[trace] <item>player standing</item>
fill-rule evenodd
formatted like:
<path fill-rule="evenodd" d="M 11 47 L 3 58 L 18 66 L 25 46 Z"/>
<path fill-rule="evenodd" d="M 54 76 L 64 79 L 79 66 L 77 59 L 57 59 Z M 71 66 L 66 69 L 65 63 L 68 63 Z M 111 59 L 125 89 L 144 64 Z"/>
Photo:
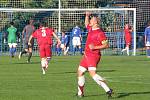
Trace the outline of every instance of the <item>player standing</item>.
<path fill-rule="evenodd" d="M 84 89 L 85 79 L 84 74 L 88 69 L 88 71 L 90 75 L 96 83 L 104 89 L 108 95 L 108 97 L 111 97 L 112 93 L 112 89 L 111 89 L 106 85 L 105 81 L 101 76 L 96 73 L 97 64 L 99 63 L 101 56 L 100 50 L 104 49 L 109 47 L 107 38 L 106 37 L 104 33 L 100 28 L 99 25 L 99 21 L 98 17 L 94 15 L 92 16 L 90 16 L 90 13 L 86 11 L 85 24 L 88 31 L 88 34 L 85 47 L 85 52 L 82 59 L 81 58 L 80 64 L 78 68 L 78 91 L 77 95 L 80 97 L 83 97 L 84 95 Z M 89 17 L 91 17 L 92 18 L 90 20 Z"/>
<path fill-rule="evenodd" d="M 7 30 L 8 34 L 8 42 L 9 48 L 10 56 L 13 58 L 16 51 L 16 45 L 17 47 L 16 38 L 16 34 L 17 30 L 14 26 L 14 22 L 10 22 L 10 26 Z"/>
<path fill-rule="evenodd" d="M 69 49 L 69 39 L 67 35 L 66 36 L 65 32 L 62 32 L 61 41 L 61 43 L 60 48 L 61 46 L 63 53 L 64 51 L 64 55 L 66 55 Z"/>
<path fill-rule="evenodd" d="M 73 39 L 72 40 L 73 50 L 73 54 L 75 55 L 76 50 L 77 52 L 77 46 L 79 48 L 80 54 L 82 54 L 81 41 L 82 41 L 81 30 L 78 26 L 77 24 L 76 27 L 74 27 L 72 31 L 72 35 Z"/>
<path fill-rule="evenodd" d="M 31 42 L 32 46 L 29 46 L 28 44 L 29 38 L 31 35 L 35 30 L 35 28 L 33 24 L 33 20 L 29 20 L 29 24 L 25 26 L 22 32 L 22 36 L 24 45 L 24 49 L 21 53 L 20 51 L 19 58 L 19 59 L 23 56 L 21 55 L 28 53 L 28 58 L 27 63 L 30 63 L 30 61 L 32 54 L 32 50 L 34 43 L 34 39 L 31 40 Z"/>
<path fill-rule="evenodd" d="M 130 25 L 129 24 L 125 24 L 124 33 L 125 37 L 125 41 L 126 45 L 125 49 L 122 50 L 122 52 L 127 51 L 127 55 L 129 56 L 129 50 L 131 43 L 131 38 L 132 38 L 131 34 L 132 30 Z"/>
<path fill-rule="evenodd" d="M 145 29 L 145 33 L 144 31 L 145 37 L 145 43 L 147 55 L 148 58 L 150 58 L 150 22 L 149 20 L 146 28 Z"/>
<path fill-rule="evenodd" d="M 30 36 L 28 44 L 31 45 L 32 45 L 31 41 L 34 37 L 35 39 L 36 37 L 39 48 L 39 51 L 41 59 L 41 65 L 43 73 L 44 74 L 48 67 L 48 64 L 52 56 L 51 48 L 52 46 L 52 36 L 54 36 L 60 44 L 60 41 L 56 34 L 55 34 L 53 30 L 47 27 L 46 28 L 46 23 L 42 22 L 41 21 L 40 25 L 39 29 L 38 29 Z"/>

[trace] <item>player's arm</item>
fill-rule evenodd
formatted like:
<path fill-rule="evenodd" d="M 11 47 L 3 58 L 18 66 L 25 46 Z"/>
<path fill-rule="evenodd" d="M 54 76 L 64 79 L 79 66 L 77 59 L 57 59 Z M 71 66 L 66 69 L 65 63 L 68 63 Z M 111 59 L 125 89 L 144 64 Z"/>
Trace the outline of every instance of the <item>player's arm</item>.
<path fill-rule="evenodd" d="M 22 39 L 24 39 L 24 35 L 26 28 L 26 26 L 25 26 L 22 32 Z"/>
<path fill-rule="evenodd" d="M 58 42 L 59 45 L 61 42 L 57 35 L 53 32 L 53 36 L 55 37 Z"/>
<path fill-rule="evenodd" d="M 92 44 L 89 45 L 89 47 L 92 51 L 93 50 L 99 49 L 100 50 L 108 48 L 109 46 L 108 40 L 103 40 L 102 43 L 102 45 L 95 46 Z"/>
<path fill-rule="evenodd" d="M 85 21 L 85 26 L 86 26 L 90 23 L 89 20 L 90 22 L 89 16 L 92 14 L 90 12 L 86 12 Z"/>

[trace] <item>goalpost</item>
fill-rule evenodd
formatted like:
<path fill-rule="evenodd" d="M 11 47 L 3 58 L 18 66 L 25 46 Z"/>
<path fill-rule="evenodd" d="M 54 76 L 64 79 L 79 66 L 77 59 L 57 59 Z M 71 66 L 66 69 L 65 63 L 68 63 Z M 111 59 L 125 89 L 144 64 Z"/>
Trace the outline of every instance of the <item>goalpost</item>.
<path fill-rule="evenodd" d="M 121 54 L 121 49 L 124 48 L 125 45 L 124 40 L 124 36 L 123 31 L 125 22 L 126 23 L 130 23 L 133 28 L 133 37 L 132 47 L 133 52 L 132 53 L 135 57 L 136 53 L 136 8 L 104 8 L 84 9 L 77 9 L 79 8 L 73 9 L 63 9 L 60 7 L 61 5 L 59 4 L 59 8 L 57 9 L 22 9 L 16 8 L 12 9 L 0 8 L 0 15 L 1 19 L 0 24 L 0 32 L 5 33 L 8 26 L 8 23 L 11 21 L 15 21 L 16 26 L 20 33 L 21 36 L 21 33 L 23 28 L 29 19 L 31 18 L 35 20 L 35 27 L 40 20 L 44 20 L 48 22 L 48 25 L 52 27 L 58 31 L 56 32 L 66 31 L 70 36 L 70 30 L 74 27 L 77 22 L 79 22 L 82 29 L 84 38 L 86 38 L 86 31 L 84 25 L 85 10 L 86 11 L 90 11 L 93 13 L 95 13 L 100 17 L 101 21 L 101 25 L 105 32 L 109 40 L 110 45 L 111 45 L 110 49 L 105 50 L 101 53 L 109 55 L 116 54 Z M 20 51 L 22 47 L 22 42 L 20 37 L 19 37 L 17 41 L 19 42 L 18 46 L 18 51 Z M 4 46 L 5 46 L 3 42 L 3 46 L 2 48 L 6 48 Z M 85 41 L 83 42 L 83 46 L 84 48 Z M 37 50 L 37 46 L 33 49 Z M 5 49 L 2 50 L 5 51 Z"/>

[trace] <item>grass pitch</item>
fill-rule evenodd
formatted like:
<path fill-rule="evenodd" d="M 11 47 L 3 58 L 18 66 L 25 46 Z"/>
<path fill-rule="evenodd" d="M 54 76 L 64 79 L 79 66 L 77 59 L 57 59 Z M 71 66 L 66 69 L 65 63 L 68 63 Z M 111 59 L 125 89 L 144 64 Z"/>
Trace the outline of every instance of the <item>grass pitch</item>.
<path fill-rule="evenodd" d="M 32 64 L 27 64 L 24 57 L 19 61 L 17 57 L 11 60 L 9 56 L 0 56 L 0 100 L 81 100 L 79 99 L 88 100 L 107 100 L 107 97 L 103 89 L 97 85 L 87 73 L 85 75 L 86 79 L 85 92 L 85 98 L 77 98 L 75 95 L 77 91 L 77 83 L 76 72 L 81 56 L 67 56 L 53 57 L 49 65 L 49 68 L 46 75 L 42 75 L 40 65 L 40 61 L 39 57 L 32 57 Z M 105 78 L 107 81 L 109 86 L 114 89 L 114 94 L 112 99 L 117 100 L 150 100 L 150 59 L 148 59 L 144 56 L 135 56 L 137 57 L 129 56 L 130 57 L 124 56 L 103 56 L 97 70 L 98 74 Z"/>

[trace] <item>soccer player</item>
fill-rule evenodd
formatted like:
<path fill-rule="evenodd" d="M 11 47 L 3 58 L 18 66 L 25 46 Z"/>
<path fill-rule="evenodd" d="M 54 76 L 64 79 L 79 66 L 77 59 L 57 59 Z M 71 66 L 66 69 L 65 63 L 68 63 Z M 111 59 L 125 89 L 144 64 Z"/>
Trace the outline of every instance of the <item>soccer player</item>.
<path fill-rule="evenodd" d="M 60 46 L 62 50 L 64 53 L 65 56 L 68 52 L 69 48 L 69 39 L 67 35 L 66 35 L 64 31 L 62 32 L 61 41 L 61 45 Z"/>
<path fill-rule="evenodd" d="M 146 28 L 145 29 L 145 33 L 144 31 L 145 37 L 145 43 L 147 55 L 148 58 L 150 58 L 150 22 L 149 20 Z"/>
<path fill-rule="evenodd" d="M 77 24 L 76 27 L 75 26 L 72 30 L 72 35 L 73 39 L 72 40 L 73 50 L 73 54 L 75 55 L 76 50 L 77 52 L 77 48 L 78 46 L 81 56 L 82 54 L 81 41 L 82 41 L 81 30 L 78 26 Z"/>
<path fill-rule="evenodd" d="M 24 42 L 23 46 L 24 44 L 24 49 L 21 53 L 20 51 L 19 58 L 19 59 L 23 56 L 21 55 L 28 53 L 28 58 L 27 63 L 30 63 L 30 61 L 32 54 L 32 50 L 34 43 L 34 39 L 31 40 L 31 44 L 33 45 L 29 46 L 28 43 L 29 38 L 31 35 L 35 30 L 35 28 L 33 24 L 34 20 L 30 19 L 32 20 L 29 20 L 29 24 L 25 26 L 22 32 L 23 44 Z"/>
<path fill-rule="evenodd" d="M 46 24 L 45 22 L 41 22 L 40 25 L 39 29 L 38 29 L 30 36 L 28 44 L 31 46 L 33 44 L 31 43 L 33 38 L 36 38 L 37 40 L 38 45 L 39 47 L 39 51 L 41 59 L 41 65 L 43 73 L 44 74 L 48 67 L 48 64 L 52 56 L 51 48 L 52 46 L 52 36 L 54 36 L 57 40 L 59 44 L 60 42 L 60 41 L 56 34 L 54 33 L 53 29 L 51 29 L 47 27 L 46 28 Z"/>
<path fill-rule="evenodd" d="M 80 62 L 80 64 L 78 68 L 78 94 L 77 92 L 78 97 L 83 97 L 84 95 L 84 89 L 85 79 L 84 74 L 87 70 L 88 71 L 90 75 L 96 83 L 104 89 L 108 96 L 109 97 L 111 97 L 112 93 L 112 89 L 111 89 L 106 85 L 105 81 L 101 76 L 96 73 L 97 66 L 100 60 L 101 56 L 100 50 L 104 49 L 109 47 L 108 41 L 106 37 L 104 32 L 100 29 L 99 24 L 99 18 L 95 15 L 93 13 L 93 17 L 90 13 L 91 12 L 86 12 L 85 23 L 86 27 L 88 31 L 88 34 L 85 47 L 85 51 L 83 56 Z"/>
<path fill-rule="evenodd" d="M 126 45 L 125 49 L 122 50 L 122 52 L 127 51 L 127 55 L 129 56 L 129 50 L 131 43 L 131 38 L 132 38 L 131 34 L 132 30 L 130 25 L 129 24 L 125 24 L 124 33 L 125 37 L 125 41 Z"/>
<path fill-rule="evenodd" d="M 16 51 L 16 45 L 17 47 L 16 38 L 16 34 L 17 30 L 14 26 L 14 22 L 10 22 L 10 26 L 7 30 L 8 34 L 8 42 L 9 48 L 10 56 L 13 58 Z"/>

